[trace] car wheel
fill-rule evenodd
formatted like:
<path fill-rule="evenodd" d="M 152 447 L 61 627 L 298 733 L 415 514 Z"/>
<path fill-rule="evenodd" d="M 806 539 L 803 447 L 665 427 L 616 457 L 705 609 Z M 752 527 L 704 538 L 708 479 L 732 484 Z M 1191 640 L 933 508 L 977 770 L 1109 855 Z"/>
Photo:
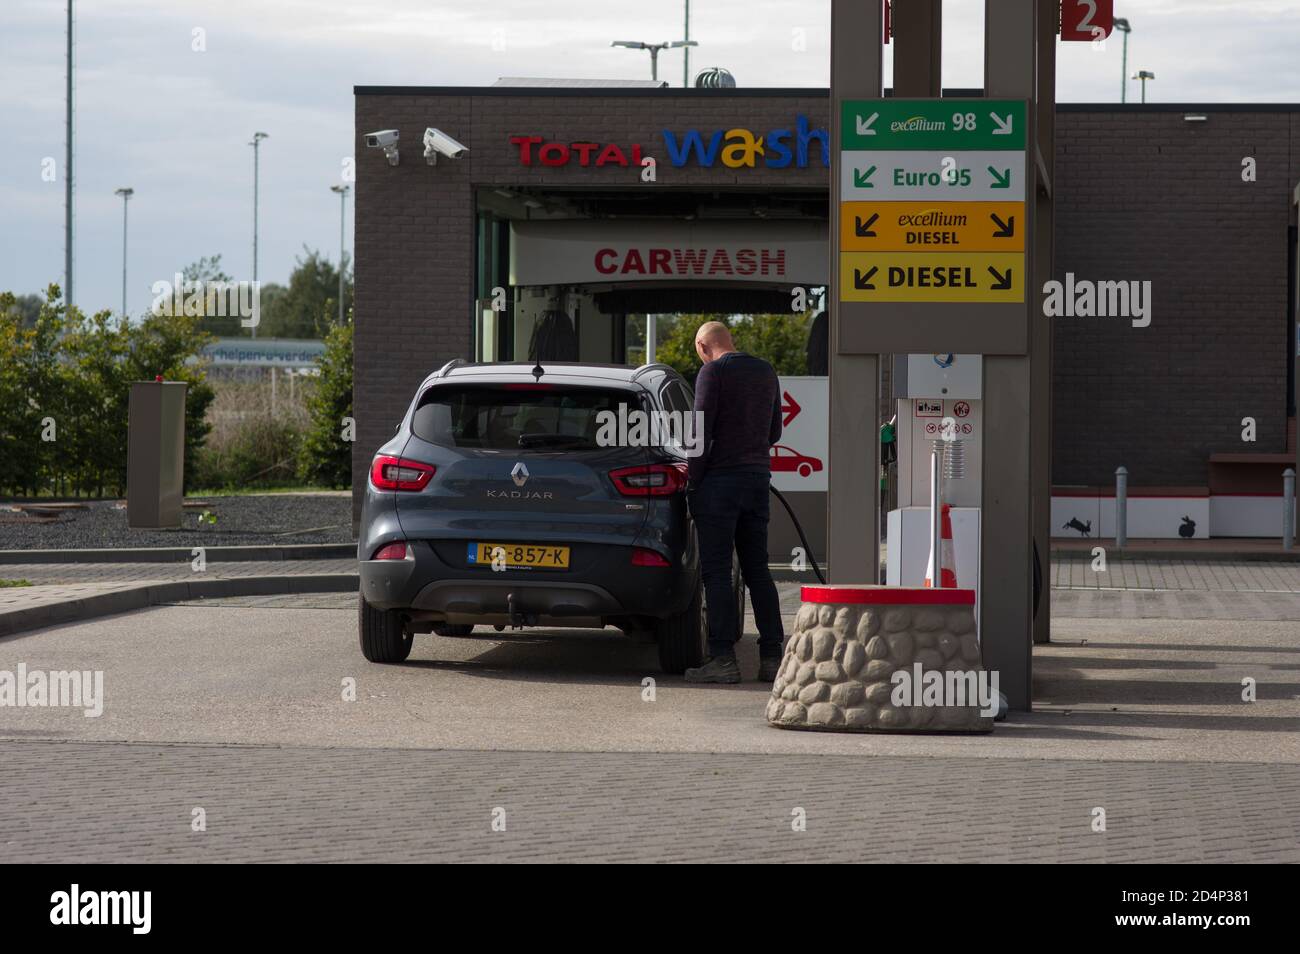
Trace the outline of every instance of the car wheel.
<path fill-rule="evenodd" d="M 360 646 L 364 657 L 370 662 L 383 663 L 397 663 L 406 660 L 410 653 L 413 642 L 413 634 L 406 632 L 402 614 L 394 610 L 379 610 L 369 604 L 363 596 L 359 596 L 358 611 L 358 629 Z"/>
<path fill-rule="evenodd" d="M 807 463 L 799 465 L 798 472 L 800 476 L 806 478 L 810 476 L 812 471 L 811 466 Z"/>
<path fill-rule="evenodd" d="M 437 623 L 433 625 L 432 632 L 436 635 L 447 637 L 466 637 L 472 634 L 474 627 L 472 624 L 461 624 Z"/>
<path fill-rule="evenodd" d="M 668 674 L 681 674 L 688 668 L 700 666 L 705 656 L 707 633 L 702 582 L 698 581 L 690 602 L 684 611 L 659 621 L 654 629 L 662 669 Z"/>

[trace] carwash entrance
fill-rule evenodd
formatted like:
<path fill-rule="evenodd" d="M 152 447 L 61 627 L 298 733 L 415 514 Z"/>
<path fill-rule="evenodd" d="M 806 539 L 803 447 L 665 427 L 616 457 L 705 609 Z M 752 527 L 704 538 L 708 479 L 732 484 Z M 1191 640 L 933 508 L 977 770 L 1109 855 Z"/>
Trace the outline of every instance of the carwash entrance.
<path fill-rule="evenodd" d="M 957 585 L 974 589 L 983 665 L 996 672 L 1012 708 L 1029 708 L 1031 643 L 1048 637 L 1047 587 L 1049 500 L 1050 325 L 1032 321 L 1033 289 L 1051 274 L 1054 59 L 1058 5 L 1054 0 L 990 0 L 986 5 L 984 98 L 941 98 L 941 3 L 937 0 L 904 0 L 893 4 L 894 96 L 885 99 L 882 88 L 882 4 L 832 0 L 832 244 L 828 559 L 832 583 L 877 582 L 881 533 L 877 488 L 880 446 L 864 423 L 891 416 L 878 405 L 882 372 L 890 373 L 898 439 L 897 505 L 888 514 L 886 582 L 919 586 L 939 526 L 928 510 L 934 491 L 944 492 L 951 509 L 942 531 L 956 557 Z M 946 469 L 929 473 L 931 453 Z"/>
<path fill-rule="evenodd" d="M 677 89 L 648 85 L 510 79 L 482 88 L 359 88 L 358 97 L 356 375 L 357 483 L 365 484 L 364 462 L 387 437 L 418 382 L 453 357 L 482 362 L 531 362 L 534 356 L 599 364 L 635 365 L 669 357 L 673 325 L 700 316 L 796 315 L 809 327 L 830 279 L 829 212 L 830 146 L 829 100 L 825 90 L 755 89 Z M 815 555 L 825 552 L 826 418 L 827 384 L 823 335 L 818 362 L 804 362 L 804 339 L 786 344 L 782 374 L 787 434 L 774 454 L 775 480 L 805 527 Z M 777 511 L 769 537 L 771 557 L 788 563 L 800 541 L 784 511 Z M 426 162 L 421 135 L 432 126 L 468 147 L 462 155 Z M 395 129 L 397 161 L 364 145 L 367 133 Z M 669 407 L 690 403 L 685 393 L 664 396 Z"/>

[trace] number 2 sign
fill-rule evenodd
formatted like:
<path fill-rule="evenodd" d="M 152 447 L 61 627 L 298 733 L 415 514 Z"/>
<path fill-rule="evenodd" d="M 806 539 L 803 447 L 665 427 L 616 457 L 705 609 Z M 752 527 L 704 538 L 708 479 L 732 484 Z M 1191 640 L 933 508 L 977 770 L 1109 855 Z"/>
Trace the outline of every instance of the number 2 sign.
<path fill-rule="evenodd" d="M 1093 41 L 1102 39 L 1109 35 L 1113 28 L 1113 0 L 1061 0 L 1060 11 L 1060 36 L 1062 41 Z"/>

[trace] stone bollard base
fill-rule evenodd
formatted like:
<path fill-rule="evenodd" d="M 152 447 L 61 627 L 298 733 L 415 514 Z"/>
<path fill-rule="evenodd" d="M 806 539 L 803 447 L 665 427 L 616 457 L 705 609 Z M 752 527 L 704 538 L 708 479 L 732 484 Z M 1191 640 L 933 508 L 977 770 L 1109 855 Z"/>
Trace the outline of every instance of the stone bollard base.
<path fill-rule="evenodd" d="M 975 633 L 974 590 L 851 585 L 847 586 L 803 586 L 801 607 L 765 712 L 768 723 L 776 727 L 819 731 L 864 732 L 989 733 L 994 728 L 992 715 L 981 715 L 979 688 L 986 678 Z M 908 673 L 899 680 L 911 689 L 915 705 L 896 705 L 895 672 Z"/>

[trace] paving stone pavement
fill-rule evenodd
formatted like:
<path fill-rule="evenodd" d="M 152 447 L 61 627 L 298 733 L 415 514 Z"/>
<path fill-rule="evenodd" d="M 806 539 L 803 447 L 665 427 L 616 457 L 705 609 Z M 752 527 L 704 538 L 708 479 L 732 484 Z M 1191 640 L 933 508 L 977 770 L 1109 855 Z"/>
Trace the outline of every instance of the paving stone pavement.
<path fill-rule="evenodd" d="M 1145 559 L 1108 560 L 1104 571 L 1093 570 L 1093 561 L 1089 559 L 1054 559 L 1051 565 L 1050 585 L 1054 588 L 1173 590 L 1206 590 L 1247 592 L 1300 593 L 1300 563 L 1294 562 Z"/>
<path fill-rule="evenodd" d="M 1274 592 L 1260 589 L 1220 590 L 1170 590 L 1106 589 L 1087 587 L 1065 587 L 1052 590 L 1051 614 L 1055 618 L 1100 619 L 1191 619 L 1300 621 L 1300 586 L 1293 592 Z M 355 610 L 355 595 L 350 593 L 303 593 L 263 596 L 237 596 L 206 599 L 204 604 L 234 606 Z M 799 608 L 801 583 L 777 582 L 783 615 L 792 618 Z M 747 633 L 753 630 L 752 616 L 747 615 Z M 1213 581 L 1202 580 L 1206 586 Z"/>
<path fill-rule="evenodd" d="M 195 571 L 189 562 L 167 563 L 93 563 L 7 564 L 0 567 L 0 576 L 9 579 L 24 579 L 35 585 L 30 588 L 13 588 L 13 593 L 20 597 L 38 586 L 64 584 L 102 584 L 179 581 L 206 578 L 220 579 L 271 576 L 353 573 L 357 572 L 357 561 L 353 558 L 308 560 L 206 562 L 204 571 Z"/>
<path fill-rule="evenodd" d="M 813 862 L 1300 862 L 1300 766 L 806 756 L 498 752 L 81 744 L 21 741 L 0 743 L 6 794 L 0 802 L 0 862 L 470 861 Z M 207 831 L 191 832 L 192 809 L 205 809 Z M 1094 808 L 1105 808 L 1106 831 L 1092 831 Z M 492 831 L 494 808 L 504 813 L 505 831 Z M 800 808 L 806 816 L 806 831 L 792 830 Z"/>
<path fill-rule="evenodd" d="M 352 589 L 356 586 L 357 564 L 354 558 L 293 560 L 208 562 L 198 571 L 190 562 L 168 563 L 119 563 L 13 564 L 0 565 L 0 579 L 25 581 L 33 585 L 0 587 L 0 636 L 67 621 L 94 618 L 157 604 L 169 599 L 202 598 L 226 594 L 234 590 L 261 592 Z"/>
<path fill-rule="evenodd" d="M 1115 562 L 1103 581 L 1087 561 L 1058 561 L 1053 568 L 1052 616 L 1069 621 L 1084 641 L 1036 649 L 1037 686 L 1046 702 L 1034 718 L 1091 719 L 1077 737 L 1120 744 L 1126 719 L 1150 736 L 1176 723 L 1237 729 L 1236 736 L 1180 761 L 1121 760 L 1106 756 L 970 758 L 965 754 L 811 754 L 726 751 L 532 751 L 232 744 L 227 734 L 215 744 L 140 742 L 54 742 L 47 731 L 11 729 L 0 747 L 0 862 L 476 861 L 1147 862 L 1300 862 L 1300 761 L 1272 755 L 1285 742 L 1295 646 L 1287 644 L 1286 626 L 1300 619 L 1300 567 L 1257 562 L 1206 564 L 1154 560 Z M 126 585 L 142 566 L 7 567 L 4 575 L 42 582 L 26 591 Z M 355 593 L 300 593 L 206 599 L 208 606 L 355 612 Z M 1221 662 L 1192 636 L 1180 639 L 1176 627 L 1137 639 L 1128 619 L 1273 621 L 1226 630 Z M 1261 658 L 1261 708 L 1227 721 L 1217 692 L 1233 683 L 1241 659 Z M 1277 740 L 1264 755 L 1243 755 L 1245 734 L 1269 734 Z M 269 571 L 247 564 L 209 564 L 209 570 L 243 576 Z M 798 609 L 799 583 L 778 585 L 785 613 Z M 323 573 L 349 572 L 354 562 L 304 561 Z M 173 581 L 191 573 L 182 565 L 146 565 Z M 195 807 L 206 810 L 207 832 L 189 830 Z M 1106 832 L 1092 831 L 1095 808 L 1106 809 Z M 494 808 L 504 809 L 506 831 L 492 831 Z M 796 808 L 807 814 L 806 831 L 791 830 Z M 541 691 L 525 679 L 516 683 L 528 701 Z M 1105 716 L 1123 690 L 1125 710 Z"/>

